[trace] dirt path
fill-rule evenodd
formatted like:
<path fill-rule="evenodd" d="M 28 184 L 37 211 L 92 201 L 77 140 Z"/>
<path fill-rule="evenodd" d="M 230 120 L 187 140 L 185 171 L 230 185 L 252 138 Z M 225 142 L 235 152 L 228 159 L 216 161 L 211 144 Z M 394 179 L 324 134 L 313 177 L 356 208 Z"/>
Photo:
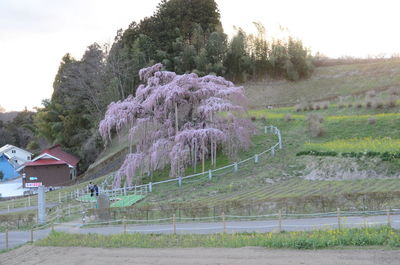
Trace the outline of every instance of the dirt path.
<path fill-rule="evenodd" d="M 398 265 L 400 258 L 400 250 L 379 250 L 375 249 L 353 250 L 279 250 L 249 247 L 235 249 L 221 248 L 217 249 L 213 248 L 165 249 L 149 249 L 121 248 L 113 249 L 70 247 L 46 247 L 25 246 L 7 253 L 0 254 L 0 265 L 34 265 L 38 264 L 45 265 L 91 265 L 134 264 L 171 264 L 175 265 L 186 264 L 198 264 L 202 265 L 217 264 L 221 265 L 225 264 L 234 265 L 244 264 L 249 265 L 271 264 L 276 265 L 298 265 L 302 264 L 313 265 L 370 265 L 374 264 L 378 265 Z"/>

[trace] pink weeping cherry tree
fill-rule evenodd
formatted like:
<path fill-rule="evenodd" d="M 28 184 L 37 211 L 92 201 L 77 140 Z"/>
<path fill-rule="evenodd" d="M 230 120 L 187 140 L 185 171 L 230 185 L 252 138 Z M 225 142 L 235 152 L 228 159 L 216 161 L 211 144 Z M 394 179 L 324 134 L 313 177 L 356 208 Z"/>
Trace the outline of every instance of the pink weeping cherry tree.
<path fill-rule="evenodd" d="M 209 75 L 199 78 L 195 73 L 190 74 L 178 75 L 173 72 L 162 71 L 162 64 L 157 64 L 140 70 L 139 77 L 145 83 L 137 88 L 136 97 L 130 96 L 122 101 L 114 102 L 109 105 L 104 118 L 99 125 L 99 132 L 106 143 L 111 140 L 112 133 L 127 127 L 129 129 L 130 151 L 114 179 L 114 186 L 119 187 L 123 185 L 130 186 L 134 181 L 137 185 L 145 174 L 151 174 L 155 171 L 170 166 L 170 177 L 182 176 L 186 167 L 191 166 L 196 170 L 201 162 L 201 170 L 205 171 L 204 164 L 206 159 L 210 159 L 212 167 L 216 165 L 217 159 L 217 151 L 221 151 L 228 155 L 231 159 L 235 159 L 239 150 L 248 149 L 251 143 L 250 139 L 254 131 L 253 124 L 243 117 L 247 101 L 241 88 L 221 77 Z"/>

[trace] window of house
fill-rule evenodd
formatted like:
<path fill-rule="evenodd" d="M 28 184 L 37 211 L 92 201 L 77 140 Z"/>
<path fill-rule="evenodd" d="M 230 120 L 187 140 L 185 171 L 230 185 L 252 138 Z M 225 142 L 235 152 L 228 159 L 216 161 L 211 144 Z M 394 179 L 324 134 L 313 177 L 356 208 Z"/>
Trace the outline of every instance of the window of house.
<path fill-rule="evenodd" d="M 12 150 L 12 153 L 16 153 L 16 150 Z"/>
<path fill-rule="evenodd" d="M 30 156 L 27 156 L 27 160 L 30 160 Z"/>

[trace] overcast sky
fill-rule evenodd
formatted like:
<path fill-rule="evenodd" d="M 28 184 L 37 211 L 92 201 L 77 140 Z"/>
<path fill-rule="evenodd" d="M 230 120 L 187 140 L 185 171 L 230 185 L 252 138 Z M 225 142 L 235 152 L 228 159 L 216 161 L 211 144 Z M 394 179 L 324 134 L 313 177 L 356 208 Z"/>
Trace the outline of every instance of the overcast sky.
<path fill-rule="evenodd" d="M 42 100 L 51 96 L 52 84 L 62 56 L 68 52 L 79 59 L 88 45 L 94 42 L 103 43 L 111 43 L 118 29 L 125 28 L 132 22 L 152 14 L 160 0 L 0 0 L 0 105 L 9 110 L 22 110 L 25 106 L 29 109 L 40 105 Z M 302 39 L 305 45 L 311 48 L 313 53 L 319 51 L 331 57 L 339 57 L 345 55 L 364 57 L 369 55 L 384 54 L 388 55 L 400 52 L 399 16 L 400 4 L 396 1 L 382 0 L 378 1 L 362 0 L 253 0 L 240 1 L 224 0 L 216 0 L 219 6 L 222 22 L 226 33 L 233 34 L 233 25 L 242 27 L 248 31 L 253 30 L 252 21 L 263 22 L 269 36 L 276 36 L 279 25 L 289 28 L 291 34 Z"/>

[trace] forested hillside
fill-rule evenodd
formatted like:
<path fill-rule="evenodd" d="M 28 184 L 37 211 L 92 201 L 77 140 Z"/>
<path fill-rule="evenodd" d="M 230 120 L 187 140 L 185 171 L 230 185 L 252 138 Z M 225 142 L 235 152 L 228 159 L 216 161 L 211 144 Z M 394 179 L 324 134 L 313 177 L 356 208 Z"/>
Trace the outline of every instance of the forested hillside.
<path fill-rule="evenodd" d="M 0 113 L 0 147 L 9 144 L 17 146 L 28 150 L 34 153 L 39 152 L 41 148 L 45 147 L 49 143 L 42 137 L 38 137 L 35 126 L 33 124 L 33 120 L 35 116 L 35 113 L 27 110 L 20 112 L 8 112 Z"/>

